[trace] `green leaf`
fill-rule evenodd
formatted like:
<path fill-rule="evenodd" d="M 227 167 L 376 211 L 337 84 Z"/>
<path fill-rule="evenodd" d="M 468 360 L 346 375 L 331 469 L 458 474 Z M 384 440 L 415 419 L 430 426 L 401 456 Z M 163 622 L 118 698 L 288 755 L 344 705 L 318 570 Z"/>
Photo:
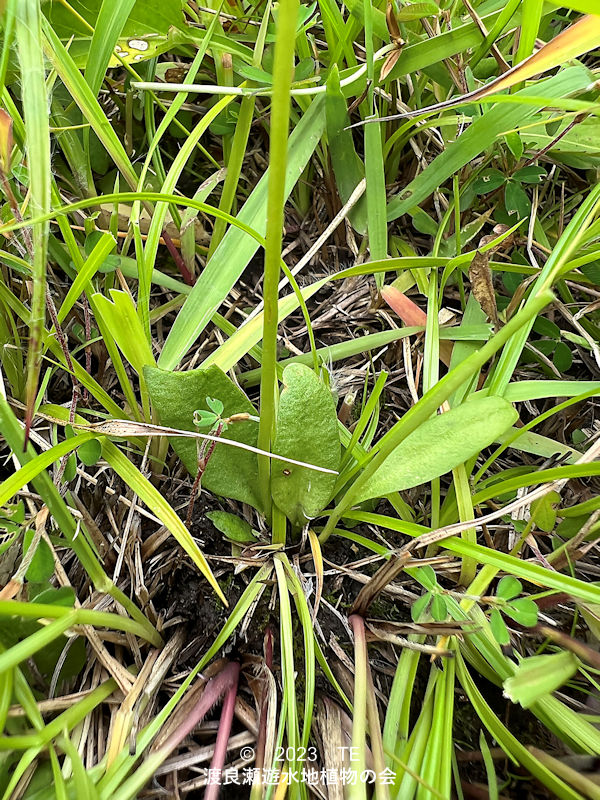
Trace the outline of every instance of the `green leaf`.
<path fill-rule="evenodd" d="M 556 654 L 535 656 L 523 659 L 516 669 L 514 674 L 505 680 L 503 686 L 505 696 L 513 702 L 521 704 L 523 708 L 528 708 L 540 698 L 557 690 L 577 672 L 579 662 L 573 653 L 565 651 Z"/>
<path fill-rule="evenodd" d="M 97 439 L 93 439 L 79 446 L 77 454 L 81 462 L 87 466 L 93 466 L 97 463 L 101 456 L 102 448 L 100 441 Z"/>
<path fill-rule="evenodd" d="M 557 340 L 560 339 L 561 333 L 560 328 L 554 323 L 544 317 L 538 317 L 531 328 L 531 329 L 542 336 Z"/>
<path fill-rule="evenodd" d="M 443 622 L 447 617 L 447 607 L 446 602 L 443 596 L 439 594 L 434 594 L 431 609 L 431 613 L 434 620 L 438 622 Z"/>
<path fill-rule="evenodd" d="M 194 412 L 194 425 L 199 428 L 202 429 L 212 428 L 217 421 L 217 417 L 214 412 L 201 409 L 196 409 Z"/>
<path fill-rule="evenodd" d="M 571 368 L 573 361 L 573 355 L 569 347 L 563 342 L 558 342 L 553 355 L 553 363 L 559 371 L 563 373 Z"/>
<path fill-rule="evenodd" d="M 67 457 L 62 479 L 64 483 L 68 483 L 73 480 L 76 474 L 77 466 L 77 460 L 74 454 L 72 454 Z"/>
<path fill-rule="evenodd" d="M 215 510 L 206 512 L 205 516 L 210 520 L 217 529 L 232 541 L 244 544 L 254 542 L 256 539 L 252 528 L 248 522 L 238 516 L 228 512 Z"/>
<path fill-rule="evenodd" d="M 411 488 L 441 476 L 477 454 L 492 443 L 516 421 L 518 414 L 508 402 L 498 397 L 474 397 L 449 412 L 430 418 L 400 443 L 364 485 L 355 500 L 356 503 L 375 497 L 383 497 L 393 492 Z"/>
<path fill-rule="evenodd" d="M 496 596 L 507 600 L 511 600 L 521 594 L 522 590 L 522 585 L 520 581 L 513 576 L 507 575 L 502 578 L 499 582 L 496 591 Z"/>
<path fill-rule="evenodd" d="M 30 601 L 43 604 L 55 605 L 65 607 L 73 607 L 75 602 L 75 593 L 72 587 L 65 586 L 63 587 L 46 589 L 39 594 L 29 597 Z"/>
<path fill-rule="evenodd" d="M 512 601 L 510 604 L 505 606 L 503 610 L 505 614 L 514 620 L 519 624 L 528 627 L 536 626 L 539 610 L 537 605 L 531 598 L 521 598 Z"/>
<path fill-rule="evenodd" d="M 509 181 L 506 186 L 505 191 L 505 200 L 506 210 L 509 216 L 516 215 L 517 219 L 521 219 L 530 215 L 531 207 L 531 202 L 527 194 L 517 182 L 513 181 Z"/>
<path fill-rule="evenodd" d="M 98 94 L 118 38 L 135 3 L 135 0 L 103 0 L 102 4 L 94 21 L 94 32 L 89 50 L 89 55 L 84 76 L 93 92 Z"/>
<path fill-rule="evenodd" d="M 560 496 L 557 491 L 552 491 L 537 500 L 533 501 L 531 505 L 531 515 L 539 529 L 546 532 L 552 532 L 555 526 L 557 515 L 557 504 L 560 503 Z"/>
<path fill-rule="evenodd" d="M 542 183 L 547 176 L 546 170 L 542 167 L 534 165 L 529 165 L 518 170 L 513 174 L 512 179 L 520 183 L 535 184 Z"/>
<path fill-rule="evenodd" d="M 505 135 L 505 140 L 508 147 L 516 159 L 520 160 L 523 155 L 524 149 L 523 141 L 519 133 L 514 131 Z"/>
<path fill-rule="evenodd" d="M 484 171 L 475 181 L 473 187 L 477 194 L 484 195 L 497 189 L 506 182 L 506 178 L 504 174 L 497 169 L 491 168 Z"/>
<path fill-rule="evenodd" d="M 328 77 L 325 101 L 326 110 L 327 132 L 331 162 L 339 195 L 342 203 L 346 203 L 359 182 L 365 177 L 365 168 L 355 149 L 352 132 L 349 128 L 350 122 L 347 110 L 347 102 L 341 89 L 337 65 L 333 65 Z M 365 201 L 362 197 L 349 213 L 349 218 L 353 226 L 358 233 L 365 234 L 367 229 L 366 208 Z"/>
<path fill-rule="evenodd" d="M 338 470 L 341 455 L 335 404 L 330 391 L 310 368 L 299 364 L 289 364 L 283 372 L 283 384 L 277 420 L 277 431 L 272 450 L 276 454 L 333 470 Z M 336 479 L 335 475 L 319 472 L 292 464 L 273 462 L 272 467 L 272 496 L 275 503 L 295 525 L 302 525 L 319 514 L 331 498 Z"/>
<path fill-rule="evenodd" d="M 501 645 L 508 645 L 510 642 L 510 636 L 501 614 L 497 609 L 492 609 L 490 616 L 490 627 L 495 640 Z"/>
<path fill-rule="evenodd" d="M 421 597 L 412 604 L 411 609 L 411 617 L 414 622 L 419 622 L 429 603 L 431 599 L 431 592 L 425 592 Z"/>
<path fill-rule="evenodd" d="M 208 407 L 212 410 L 217 417 L 221 416 L 223 412 L 224 408 L 223 404 L 220 400 L 216 398 L 206 397 L 206 403 Z"/>
<path fill-rule="evenodd" d="M 431 0 L 420 1 L 420 2 L 404 4 L 395 15 L 398 22 L 407 22 L 416 20 L 430 16 L 438 16 L 440 13 L 440 8 Z"/>
<path fill-rule="evenodd" d="M 195 430 L 194 413 L 206 397 L 217 398 L 223 403 L 223 414 L 227 416 L 244 412 L 255 415 L 256 411 L 244 393 L 216 365 L 205 369 L 198 369 L 185 372 L 172 372 L 150 367 L 143 369 L 152 403 L 163 425 L 190 431 Z M 202 485 L 210 491 L 222 496 L 242 501 L 260 510 L 260 493 L 257 486 L 257 456 L 253 453 L 224 445 L 217 444 L 202 479 Z M 171 445 L 192 476 L 197 474 L 198 464 L 196 442 L 190 439 L 171 438 Z M 252 421 L 241 421 L 231 425 L 222 437 L 255 446 L 257 441 L 257 424 Z"/>
<path fill-rule="evenodd" d="M 44 583 L 54 574 L 54 559 L 50 548 L 44 539 L 40 539 L 26 574 L 27 580 L 34 583 Z M 31 544 L 34 534 L 34 530 L 28 530 L 24 532 L 23 551 L 24 556 L 27 552 Z"/>

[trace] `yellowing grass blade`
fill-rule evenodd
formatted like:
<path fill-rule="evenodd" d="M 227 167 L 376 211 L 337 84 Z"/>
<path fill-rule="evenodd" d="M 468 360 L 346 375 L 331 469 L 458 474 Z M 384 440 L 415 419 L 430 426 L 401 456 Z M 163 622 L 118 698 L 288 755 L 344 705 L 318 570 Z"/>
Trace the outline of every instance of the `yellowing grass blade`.
<path fill-rule="evenodd" d="M 580 56 L 592 50 L 600 45 L 600 17 L 594 14 L 585 16 L 566 29 L 531 56 L 513 67 L 506 73 L 477 90 L 435 105 L 419 109 L 413 112 L 382 118 L 379 121 L 408 117 L 430 112 L 435 112 L 478 100 L 504 90 Z"/>
<path fill-rule="evenodd" d="M 597 0 L 549 0 L 554 5 L 563 8 L 567 8 L 587 14 L 600 14 L 600 9 Z"/>
<path fill-rule="evenodd" d="M 153 512 L 168 529 L 206 578 L 225 606 L 229 605 L 202 552 L 180 518 L 158 490 L 145 477 L 135 466 L 112 442 L 106 441 L 103 445 L 103 456 L 113 469 Z"/>
<path fill-rule="evenodd" d="M 315 568 L 316 585 L 314 606 L 312 615 L 313 625 L 316 620 L 321 599 L 324 582 L 324 570 L 322 553 L 319 541 L 317 536 L 313 530 L 309 528 L 308 533 L 309 541 L 311 549 L 313 561 Z"/>

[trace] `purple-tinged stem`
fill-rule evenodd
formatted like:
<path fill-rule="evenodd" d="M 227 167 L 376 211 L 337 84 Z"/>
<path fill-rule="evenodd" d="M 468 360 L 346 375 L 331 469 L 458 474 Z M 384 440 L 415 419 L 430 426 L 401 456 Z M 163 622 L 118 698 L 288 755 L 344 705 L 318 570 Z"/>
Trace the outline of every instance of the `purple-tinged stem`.
<path fill-rule="evenodd" d="M 260 706 L 260 712 L 257 739 L 255 763 L 255 767 L 262 769 L 264 764 L 267 729 L 268 695 L 268 689 L 265 680 L 265 688 L 262 694 Z M 270 625 L 265 629 L 264 645 L 265 665 L 267 669 L 271 670 L 273 662 L 273 631 Z"/>
<path fill-rule="evenodd" d="M 194 279 L 187 267 L 179 251 L 175 245 L 172 239 L 164 228 L 162 232 L 162 237 L 168 250 L 172 257 L 185 283 L 190 286 L 194 285 Z"/>
<path fill-rule="evenodd" d="M 183 723 L 167 738 L 161 748 L 167 755 L 181 743 L 203 719 L 210 710 L 232 686 L 237 686 L 240 666 L 236 663 L 229 663 L 222 671 L 208 681 L 204 690 L 197 703 Z"/>
<path fill-rule="evenodd" d="M 190 500 L 186 517 L 186 527 L 190 527 L 192 520 L 195 501 L 200 488 L 202 478 L 207 466 L 216 446 L 216 442 L 212 441 L 211 442 L 205 441 L 201 453 L 198 463 L 198 471 L 192 487 Z M 220 420 L 215 430 L 210 432 L 215 436 L 219 437 L 223 431 L 224 425 Z"/>
<path fill-rule="evenodd" d="M 231 685 L 228 689 L 223 704 L 217 736 L 213 755 L 210 766 L 210 774 L 215 775 L 218 770 L 219 776 L 219 781 L 208 784 L 204 796 L 204 800 L 217 800 L 220 789 L 220 778 L 225 762 L 227 751 L 227 747 L 230 736 L 238 685 L 239 669 L 239 664 L 232 664 L 228 666 L 236 667 L 236 671 Z"/>

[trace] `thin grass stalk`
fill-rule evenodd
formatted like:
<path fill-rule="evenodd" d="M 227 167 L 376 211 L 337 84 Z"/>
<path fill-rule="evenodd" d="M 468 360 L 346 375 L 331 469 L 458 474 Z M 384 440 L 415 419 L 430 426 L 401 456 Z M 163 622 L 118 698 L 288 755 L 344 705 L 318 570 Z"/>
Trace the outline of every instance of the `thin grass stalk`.
<path fill-rule="evenodd" d="M 227 751 L 227 745 L 229 740 L 233 718 L 239 677 L 239 665 L 235 663 L 231 665 L 234 668 L 231 673 L 231 683 L 227 690 L 223 704 L 213 757 L 210 766 L 210 771 L 214 774 L 215 769 L 219 771 L 219 776 L 222 773 L 225 762 Z M 217 800 L 220 789 L 220 781 L 208 785 L 205 792 L 204 800 Z"/>
<path fill-rule="evenodd" d="M 355 780 L 348 785 L 346 794 L 347 800 L 366 800 L 366 785 L 361 779 L 366 767 L 366 735 L 368 683 L 367 672 L 368 659 L 364 621 L 361 616 L 354 614 L 349 618 L 354 634 L 354 692 L 352 738 L 352 746 L 350 762 L 350 768 L 355 774 Z"/>
<path fill-rule="evenodd" d="M 278 12 L 273 73 L 274 77 L 271 113 L 270 149 L 265 256 L 263 287 L 264 314 L 263 321 L 263 354 L 260 396 L 260 419 L 258 435 L 258 447 L 269 451 L 275 428 L 277 377 L 276 368 L 277 354 L 278 294 L 284 213 L 287 154 L 290 107 L 290 91 L 292 79 L 296 23 L 299 4 L 298 0 L 284 0 L 280 3 Z M 258 463 L 264 510 L 269 518 L 271 506 L 270 485 L 270 464 L 268 459 L 260 457 Z"/>
<path fill-rule="evenodd" d="M 49 127 L 48 100 L 42 51 L 41 13 L 39 0 L 21 0 L 16 9 L 16 35 L 21 72 L 27 78 L 23 82 L 23 114 L 26 127 L 26 143 L 29 172 L 30 214 L 34 217 L 50 211 L 51 185 L 50 138 Z M 46 267 L 49 225 L 46 221 L 33 226 L 32 234 L 33 248 L 32 272 L 33 282 L 27 363 L 26 394 L 26 415 L 25 442 L 26 444 L 31 426 L 41 364 L 42 342 L 45 317 Z"/>
<path fill-rule="evenodd" d="M 256 102 L 256 98 L 252 96 L 244 96 L 240 104 L 239 113 L 232 142 L 231 151 L 227 165 L 227 174 L 224 182 L 219 206 L 220 210 L 231 213 L 244 160 Z M 267 25 L 271 10 L 271 1 L 267 1 L 253 55 L 253 66 L 260 68 L 263 54 L 267 30 Z M 211 258 L 226 231 L 227 224 L 224 219 L 215 219 L 207 260 Z"/>

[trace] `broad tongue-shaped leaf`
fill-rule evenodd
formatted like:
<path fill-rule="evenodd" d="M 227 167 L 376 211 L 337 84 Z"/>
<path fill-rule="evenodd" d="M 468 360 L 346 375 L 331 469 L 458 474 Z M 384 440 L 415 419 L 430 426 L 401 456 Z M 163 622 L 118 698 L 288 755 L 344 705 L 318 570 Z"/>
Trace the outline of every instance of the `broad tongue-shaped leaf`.
<path fill-rule="evenodd" d="M 340 461 L 340 446 L 335 405 L 330 391 L 310 368 L 299 364 L 289 364 L 283 372 L 283 384 L 277 420 L 277 432 L 272 450 L 276 454 L 337 471 Z M 273 500 L 293 524 L 300 526 L 319 514 L 331 498 L 337 475 L 320 472 L 296 465 L 273 461 L 271 487 Z"/>
<path fill-rule="evenodd" d="M 198 409 L 208 410 L 206 398 L 214 398 L 223 402 L 223 418 L 239 413 L 256 414 L 256 410 L 242 391 L 216 366 L 184 372 L 172 372 L 150 367 L 143 369 L 153 406 L 157 412 L 162 425 L 192 431 L 198 431 L 193 422 L 194 411 Z M 218 443 L 215 448 L 202 479 L 202 486 L 215 494 L 245 502 L 260 510 L 260 494 L 257 487 L 257 454 Z M 170 441 L 175 451 L 190 473 L 195 476 L 198 470 L 197 447 L 195 439 L 172 438 Z M 258 426 L 255 421 L 240 421 L 229 426 L 221 438 L 234 440 L 256 447 Z"/>
<path fill-rule="evenodd" d="M 477 454 L 491 444 L 517 420 L 518 415 L 510 403 L 499 397 L 483 397 L 475 396 L 459 406 L 447 412 L 428 419 L 397 447 L 365 484 L 356 499 L 357 503 L 372 498 L 385 496 L 395 491 L 404 490 L 427 482 L 446 473 Z"/>

